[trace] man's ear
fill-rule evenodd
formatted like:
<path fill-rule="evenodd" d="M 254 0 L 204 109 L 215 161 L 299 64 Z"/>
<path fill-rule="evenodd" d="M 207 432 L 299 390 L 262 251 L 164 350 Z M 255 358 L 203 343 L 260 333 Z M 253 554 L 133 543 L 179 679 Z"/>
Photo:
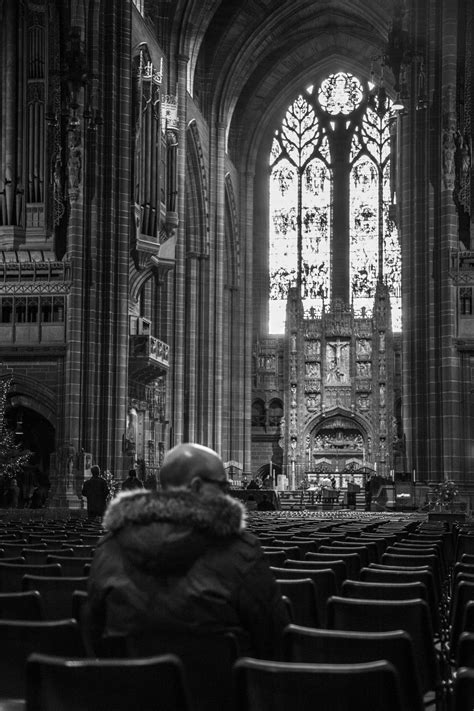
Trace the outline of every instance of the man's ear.
<path fill-rule="evenodd" d="M 190 482 L 188 486 L 190 490 L 194 493 L 199 493 L 202 487 L 202 480 L 198 477 L 194 477 Z"/>

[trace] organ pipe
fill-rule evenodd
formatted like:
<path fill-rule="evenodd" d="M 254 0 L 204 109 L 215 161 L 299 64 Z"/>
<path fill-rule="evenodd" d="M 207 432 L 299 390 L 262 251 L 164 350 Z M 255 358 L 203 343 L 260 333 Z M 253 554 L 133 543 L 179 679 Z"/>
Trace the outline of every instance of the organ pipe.
<path fill-rule="evenodd" d="M 135 186 L 135 204 L 140 213 L 140 233 L 147 236 L 156 238 L 158 234 L 159 205 L 160 197 L 159 172 L 159 158 L 160 124 L 158 78 L 151 62 L 143 49 L 140 52 L 138 67 L 137 99 L 136 147 L 135 170 L 136 175 Z"/>

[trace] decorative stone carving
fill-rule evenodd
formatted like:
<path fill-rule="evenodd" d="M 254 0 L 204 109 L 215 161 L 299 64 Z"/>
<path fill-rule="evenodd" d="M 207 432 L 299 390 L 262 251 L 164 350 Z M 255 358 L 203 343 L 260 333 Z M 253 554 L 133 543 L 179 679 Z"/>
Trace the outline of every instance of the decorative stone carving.
<path fill-rule="evenodd" d="M 443 183 L 445 188 L 449 190 L 454 190 L 455 172 L 455 152 L 456 148 L 454 136 L 454 131 L 450 128 L 444 128 L 442 135 L 442 147 L 443 169 Z"/>

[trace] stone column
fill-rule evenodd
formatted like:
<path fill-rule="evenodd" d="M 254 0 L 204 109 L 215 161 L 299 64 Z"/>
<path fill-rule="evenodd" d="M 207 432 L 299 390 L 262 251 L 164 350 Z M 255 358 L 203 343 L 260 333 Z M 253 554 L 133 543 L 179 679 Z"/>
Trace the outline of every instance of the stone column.
<path fill-rule="evenodd" d="M 185 308 L 185 293 L 186 263 L 185 244 L 186 240 L 185 229 L 185 203 L 184 198 L 186 187 L 186 87 L 188 56 L 178 54 L 177 61 L 178 113 L 180 129 L 180 136 L 177 154 L 177 179 L 178 191 L 177 209 L 179 220 L 175 255 L 176 259 L 173 277 L 173 293 L 170 299 L 173 317 L 172 336 L 170 346 L 171 350 L 170 395 L 172 430 L 170 447 L 183 442 L 184 426 L 185 348 L 185 333 L 186 329 Z"/>

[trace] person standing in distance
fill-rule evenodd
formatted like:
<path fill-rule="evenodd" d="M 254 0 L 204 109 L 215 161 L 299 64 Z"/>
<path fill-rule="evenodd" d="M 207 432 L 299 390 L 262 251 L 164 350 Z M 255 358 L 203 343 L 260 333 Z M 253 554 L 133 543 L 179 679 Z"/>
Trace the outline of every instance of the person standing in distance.
<path fill-rule="evenodd" d="M 122 491 L 128 491 L 136 489 L 140 489 L 144 488 L 143 482 L 139 480 L 137 476 L 136 470 L 132 469 L 129 472 L 127 479 L 124 480 L 121 486 Z"/>
<path fill-rule="evenodd" d="M 104 516 L 108 494 L 109 496 L 109 488 L 106 482 L 100 475 L 100 467 L 94 464 L 91 468 L 91 477 L 84 482 L 82 489 L 82 495 L 87 499 L 87 506 L 88 518 L 91 519 Z"/>

